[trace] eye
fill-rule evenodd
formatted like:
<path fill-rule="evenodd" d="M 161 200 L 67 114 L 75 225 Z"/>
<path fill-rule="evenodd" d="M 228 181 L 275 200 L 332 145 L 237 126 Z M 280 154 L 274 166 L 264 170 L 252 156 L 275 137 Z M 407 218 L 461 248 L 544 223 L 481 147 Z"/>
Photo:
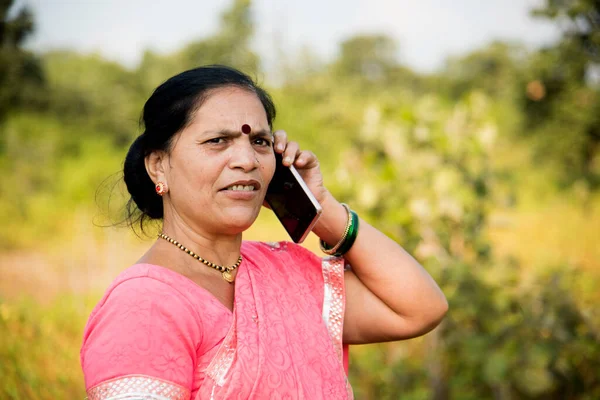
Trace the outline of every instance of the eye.
<path fill-rule="evenodd" d="M 271 146 L 271 141 L 265 138 L 257 138 L 254 140 L 254 144 L 261 146 Z"/>
<path fill-rule="evenodd" d="M 223 137 L 215 137 L 217 138 L 210 139 L 205 142 L 205 143 L 216 144 L 221 144 L 225 142 L 225 138 Z"/>

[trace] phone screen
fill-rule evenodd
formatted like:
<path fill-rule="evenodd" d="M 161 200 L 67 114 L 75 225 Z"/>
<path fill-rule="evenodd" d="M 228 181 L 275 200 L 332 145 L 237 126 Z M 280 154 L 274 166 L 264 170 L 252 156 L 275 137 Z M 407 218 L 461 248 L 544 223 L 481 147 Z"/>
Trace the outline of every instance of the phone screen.
<path fill-rule="evenodd" d="M 269 185 L 265 199 L 294 242 L 298 243 L 302 243 L 317 221 L 322 211 L 321 207 L 316 199 L 310 191 L 299 174 L 293 166 L 287 167 L 282 164 L 282 157 L 280 153 L 275 153 L 276 159 L 276 169 L 272 180 Z"/>

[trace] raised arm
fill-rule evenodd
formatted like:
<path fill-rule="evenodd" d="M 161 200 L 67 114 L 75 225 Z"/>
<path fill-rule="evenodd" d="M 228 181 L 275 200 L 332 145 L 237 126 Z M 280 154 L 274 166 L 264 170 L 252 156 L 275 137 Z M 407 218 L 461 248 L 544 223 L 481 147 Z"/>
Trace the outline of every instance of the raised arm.
<path fill-rule="evenodd" d="M 398 244 L 366 222 L 361 219 L 356 240 L 351 248 L 344 256 L 351 266 L 351 270 L 345 272 L 346 294 L 346 310 L 344 322 L 344 342 L 352 344 L 360 344 L 399 340 L 422 335 L 437 326 L 447 311 L 448 305 L 445 297 L 435 282 L 420 264 Z M 343 235 L 348 217 L 345 208 L 329 193 L 322 204 L 323 213 L 314 231 L 321 239 L 330 244 L 336 244 Z"/>
<path fill-rule="evenodd" d="M 357 237 L 352 247 L 344 256 L 352 268 L 345 273 L 346 293 L 346 310 L 344 322 L 344 343 L 361 344 L 404 339 L 422 335 L 437 326 L 449 308 L 445 297 L 435 282 L 420 264 L 398 244 L 384 234 L 361 219 Z M 283 153 L 284 164 L 289 165 L 293 163 L 323 207 L 323 213 L 313 231 L 318 236 L 330 245 L 337 243 L 343 235 L 348 219 L 348 212 L 325 188 L 316 155 L 309 151 L 300 151 L 297 142 L 287 142 L 285 131 L 276 131 L 275 136 L 275 151 Z"/>

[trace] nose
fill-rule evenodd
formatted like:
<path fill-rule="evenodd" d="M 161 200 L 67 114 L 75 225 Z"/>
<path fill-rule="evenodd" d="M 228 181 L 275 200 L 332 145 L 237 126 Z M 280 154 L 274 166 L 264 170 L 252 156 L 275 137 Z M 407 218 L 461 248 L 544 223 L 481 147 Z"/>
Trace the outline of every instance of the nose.
<path fill-rule="evenodd" d="M 233 169 L 239 168 L 247 172 L 251 171 L 255 169 L 259 166 L 259 162 L 255 150 L 249 142 L 243 141 L 247 143 L 240 143 L 239 145 L 231 147 L 231 151 L 229 166 Z"/>

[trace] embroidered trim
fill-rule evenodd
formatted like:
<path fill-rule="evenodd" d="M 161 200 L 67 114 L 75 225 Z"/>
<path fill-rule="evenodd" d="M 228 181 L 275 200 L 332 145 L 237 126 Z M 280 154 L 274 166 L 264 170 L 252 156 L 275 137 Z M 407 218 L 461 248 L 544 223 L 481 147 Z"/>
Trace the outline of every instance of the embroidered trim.
<path fill-rule="evenodd" d="M 207 375 L 211 377 L 219 387 L 225 385 L 225 377 L 232 365 L 235 357 L 237 337 L 237 333 L 235 328 L 236 324 L 236 314 L 234 313 L 231 327 L 216 354 L 211 361 L 206 370 Z"/>
<path fill-rule="evenodd" d="M 322 317 L 328 329 L 333 345 L 341 364 L 343 364 L 343 325 L 345 309 L 345 294 L 344 271 L 349 268 L 342 257 L 337 257 L 329 256 L 323 258 L 322 265 L 322 269 L 324 281 L 324 297 Z M 353 400 L 353 390 L 346 376 L 346 384 L 347 400 Z"/>
<path fill-rule="evenodd" d="M 324 281 L 324 290 L 323 319 L 327 327 L 335 349 L 340 361 L 343 362 L 343 348 L 342 343 L 343 323 L 345 306 L 344 269 L 345 260 L 340 257 L 324 257 L 322 263 L 322 269 Z"/>
<path fill-rule="evenodd" d="M 283 241 L 285 242 L 264 242 L 269 248 L 270 250 L 275 251 L 282 251 L 287 250 L 287 242 Z"/>
<path fill-rule="evenodd" d="M 87 392 L 88 400 L 110 400 L 133 399 L 168 400 L 188 400 L 191 395 L 191 391 L 179 385 L 160 379 L 147 376 L 135 375 L 128 375 L 103 382 L 91 388 Z"/>

